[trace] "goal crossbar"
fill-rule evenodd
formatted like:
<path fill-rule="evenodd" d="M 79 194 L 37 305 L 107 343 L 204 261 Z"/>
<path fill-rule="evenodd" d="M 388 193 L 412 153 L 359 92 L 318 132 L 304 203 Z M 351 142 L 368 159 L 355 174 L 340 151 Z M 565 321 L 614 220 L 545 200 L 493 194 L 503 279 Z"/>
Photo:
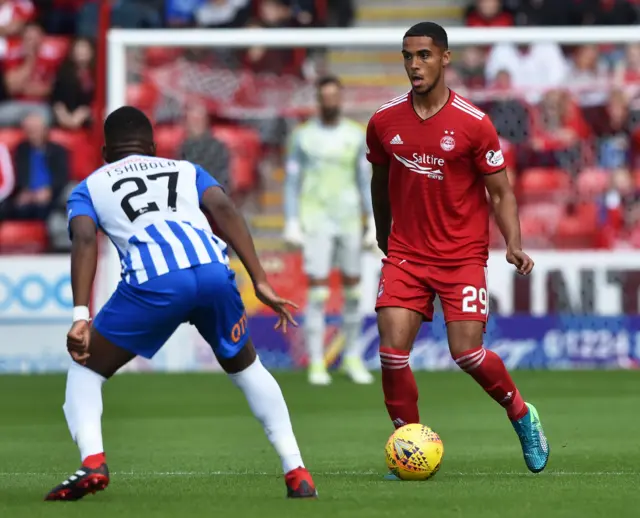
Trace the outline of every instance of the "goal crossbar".
<path fill-rule="evenodd" d="M 143 47 L 217 47 L 238 48 L 254 46 L 277 47 L 323 47 L 332 48 L 348 46 L 367 46 L 371 47 L 398 46 L 407 28 L 363 28 L 275 29 L 263 29 L 209 29 L 173 30 L 169 29 L 145 30 L 111 29 L 108 36 L 110 46 Z M 499 43 L 514 43 L 519 44 L 549 42 L 555 42 L 561 44 L 579 44 L 596 42 L 621 43 L 640 41 L 640 26 L 628 26 L 554 27 L 480 28 L 455 27 L 447 29 L 450 46 L 479 45 L 491 45 Z"/>
<path fill-rule="evenodd" d="M 315 47 L 333 48 L 366 47 L 374 49 L 384 47 L 399 47 L 406 28 L 389 27 L 385 28 L 350 28 L 286 29 L 202 29 L 179 30 L 163 29 L 154 30 L 112 29 L 108 31 L 107 92 L 107 110 L 111 111 L 125 104 L 126 72 L 126 48 L 161 47 L 167 48 L 200 47 L 243 48 L 257 46 L 276 48 Z M 627 43 L 640 41 L 640 28 L 636 26 L 587 26 L 579 27 L 474 28 L 456 27 L 447 29 L 451 46 L 492 45 L 499 43 L 510 43 L 519 44 L 553 42 L 566 45 L 592 43 Z"/>

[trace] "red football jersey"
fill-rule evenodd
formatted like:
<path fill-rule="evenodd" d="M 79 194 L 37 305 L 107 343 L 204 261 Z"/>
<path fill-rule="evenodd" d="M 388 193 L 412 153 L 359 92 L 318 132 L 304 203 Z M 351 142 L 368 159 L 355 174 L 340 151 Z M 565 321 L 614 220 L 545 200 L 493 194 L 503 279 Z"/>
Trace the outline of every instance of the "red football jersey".
<path fill-rule="evenodd" d="M 496 173 L 506 168 L 497 133 L 489 117 L 468 101 L 451 90 L 448 101 L 440 111 L 426 120 L 421 119 L 414 110 L 410 92 L 394 99 L 381 106 L 369 122 L 367 130 L 367 156 L 370 163 L 389 166 L 389 195 L 393 222 L 388 245 L 389 255 L 428 265 L 455 266 L 470 264 L 487 264 L 489 238 L 489 207 L 484 184 L 484 175 Z"/>

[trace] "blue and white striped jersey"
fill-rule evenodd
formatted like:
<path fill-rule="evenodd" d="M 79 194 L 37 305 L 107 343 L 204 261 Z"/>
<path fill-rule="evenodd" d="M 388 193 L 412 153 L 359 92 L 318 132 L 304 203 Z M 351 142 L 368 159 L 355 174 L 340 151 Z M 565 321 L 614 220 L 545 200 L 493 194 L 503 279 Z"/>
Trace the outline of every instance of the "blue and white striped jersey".
<path fill-rule="evenodd" d="M 207 219 L 199 207 L 202 197 L 207 188 L 220 185 L 213 177 L 199 166 L 186 161 L 179 161 L 148 156 L 132 155 L 121 160 L 101 167 L 76 187 L 70 195 L 67 205 L 69 223 L 76 216 L 89 216 L 111 240 L 120 254 L 123 280 L 132 285 L 142 284 L 148 280 L 166 273 L 212 262 L 228 263 L 226 252 L 227 244 L 213 234 Z"/>

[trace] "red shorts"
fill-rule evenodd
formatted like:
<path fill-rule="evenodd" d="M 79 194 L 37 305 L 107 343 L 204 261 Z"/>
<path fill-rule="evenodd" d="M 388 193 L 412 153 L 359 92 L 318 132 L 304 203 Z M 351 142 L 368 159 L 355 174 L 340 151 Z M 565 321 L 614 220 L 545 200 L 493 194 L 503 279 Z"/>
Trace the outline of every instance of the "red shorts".
<path fill-rule="evenodd" d="M 420 265 L 393 257 L 384 258 L 379 286 L 376 309 L 384 307 L 400 307 L 412 310 L 422 314 L 427 322 L 433 319 L 435 295 L 439 296 L 444 312 L 445 322 L 458 321 L 478 321 L 487 322 L 489 313 L 489 302 L 487 288 L 487 268 L 480 265 L 467 265 L 456 267 L 445 267 Z"/>

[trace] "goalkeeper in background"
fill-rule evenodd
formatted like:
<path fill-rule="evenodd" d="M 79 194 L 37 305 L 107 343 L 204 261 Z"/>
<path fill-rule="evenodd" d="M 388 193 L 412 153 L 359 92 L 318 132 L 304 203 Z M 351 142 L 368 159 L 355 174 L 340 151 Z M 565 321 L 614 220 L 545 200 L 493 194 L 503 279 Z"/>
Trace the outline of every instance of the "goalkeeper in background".
<path fill-rule="evenodd" d="M 342 366 L 345 373 L 356 383 L 367 384 L 374 380 L 362 361 L 363 347 L 360 337 L 362 329 L 362 316 L 360 312 L 360 280 L 362 248 L 376 246 L 370 189 L 370 170 L 365 155 L 366 148 L 364 128 L 357 123 L 342 116 L 342 86 L 338 78 L 330 76 L 322 79 L 317 83 L 318 116 L 298 126 L 291 135 L 286 159 L 284 192 L 285 218 L 284 240 L 289 246 L 303 247 L 304 267 L 309 283 L 305 324 L 305 337 L 309 360 L 308 381 L 315 385 L 326 385 L 332 382 L 324 360 L 325 306 L 329 296 L 329 275 L 333 265 L 341 269 L 344 294 L 343 329 L 345 344 Z M 366 234 L 363 227 L 363 213 L 367 219 Z"/>

